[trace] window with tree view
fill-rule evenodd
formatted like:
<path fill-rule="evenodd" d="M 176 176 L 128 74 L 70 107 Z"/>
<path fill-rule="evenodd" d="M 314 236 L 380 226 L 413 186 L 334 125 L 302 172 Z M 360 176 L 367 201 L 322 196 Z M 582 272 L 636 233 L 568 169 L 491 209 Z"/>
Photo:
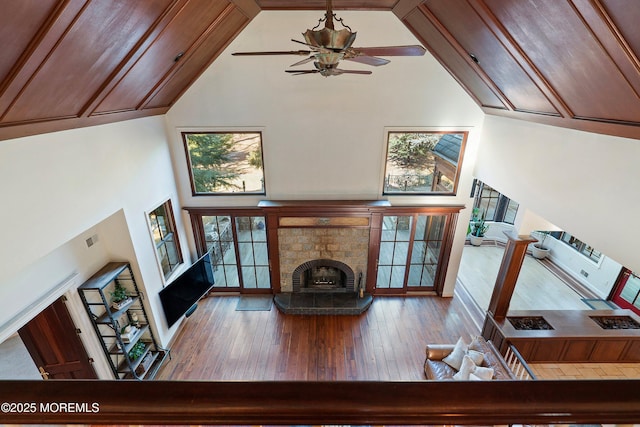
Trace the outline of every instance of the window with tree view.
<path fill-rule="evenodd" d="M 202 194 L 265 194 L 264 178 L 262 156 L 262 141 L 260 132 L 183 132 L 183 137 L 189 165 L 192 189 L 193 195 Z"/>
<path fill-rule="evenodd" d="M 383 194 L 455 194 L 467 136 L 467 132 L 395 132 L 388 132 L 387 150 Z"/>

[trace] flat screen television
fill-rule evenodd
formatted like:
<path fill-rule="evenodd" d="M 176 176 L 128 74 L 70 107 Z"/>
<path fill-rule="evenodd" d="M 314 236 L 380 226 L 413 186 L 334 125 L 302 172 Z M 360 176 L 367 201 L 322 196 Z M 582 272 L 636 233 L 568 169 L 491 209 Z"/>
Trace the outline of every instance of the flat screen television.
<path fill-rule="evenodd" d="M 195 310 L 197 301 L 205 295 L 214 285 L 214 279 L 210 256 L 208 252 L 189 267 L 188 269 L 163 289 L 159 293 L 162 305 L 169 328 L 185 314 L 190 314 Z"/>

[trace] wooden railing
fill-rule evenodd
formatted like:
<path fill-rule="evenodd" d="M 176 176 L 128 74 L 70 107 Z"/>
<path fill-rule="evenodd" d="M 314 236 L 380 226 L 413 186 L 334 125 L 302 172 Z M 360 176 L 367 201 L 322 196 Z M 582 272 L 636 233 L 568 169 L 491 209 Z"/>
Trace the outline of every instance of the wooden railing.
<path fill-rule="evenodd" d="M 640 421 L 640 381 L 617 380 L 583 381 L 468 381 L 373 382 L 369 381 L 341 382 L 201 382 L 53 380 L 49 381 L 0 381 L 0 423 L 9 424 L 75 423 L 80 424 L 224 424 L 228 425 L 293 424 L 373 424 L 377 425 L 446 424 L 468 425 L 523 424 L 632 423 Z"/>
<path fill-rule="evenodd" d="M 526 362 L 522 356 L 518 351 L 512 344 L 508 344 L 504 359 L 507 365 L 512 372 L 518 380 L 531 380 L 536 379 L 535 375 Z"/>

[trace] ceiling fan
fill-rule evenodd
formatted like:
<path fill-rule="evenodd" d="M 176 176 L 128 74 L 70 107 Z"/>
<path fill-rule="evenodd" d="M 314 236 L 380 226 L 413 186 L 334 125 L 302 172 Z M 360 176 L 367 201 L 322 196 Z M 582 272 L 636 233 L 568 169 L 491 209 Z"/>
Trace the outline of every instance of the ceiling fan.
<path fill-rule="evenodd" d="M 419 45 L 375 47 L 351 47 L 356 37 L 356 33 L 332 12 L 332 0 L 327 0 L 327 8 L 324 16 L 313 29 L 308 29 L 303 34 L 305 41 L 291 40 L 295 42 L 307 46 L 309 50 L 246 52 L 236 52 L 231 55 L 238 56 L 277 55 L 296 55 L 308 57 L 291 65 L 293 67 L 313 62 L 315 68 L 308 70 L 284 70 L 294 75 L 313 74 L 319 74 L 326 77 L 344 74 L 371 74 L 371 71 L 361 70 L 348 70 L 337 68 L 340 60 L 347 60 L 373 66 L 381 66 L 389 63 L 390 61 L 379 56 L 423 56 L 426 50 Z M 336 30 L 334 26 L 334 17 L 344 28 Z M 317 30 L 323 22 L 324 28 Z"/>

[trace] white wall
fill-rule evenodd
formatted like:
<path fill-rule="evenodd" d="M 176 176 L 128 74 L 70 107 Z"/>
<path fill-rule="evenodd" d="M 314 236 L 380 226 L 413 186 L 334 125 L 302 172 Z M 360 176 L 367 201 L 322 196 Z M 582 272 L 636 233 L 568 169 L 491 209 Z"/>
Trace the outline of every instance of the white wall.
<path fill-rule="evenodd" d="M 163 280 L 155 261 L 155 251 L 144 214 L 169 197 L 174 198 L 174 209 L 179 206 L 162 117 L 152 117 L 113 124 L 9 140 L 0 142 L 0 191 L 3 207 L 0 211 L 0 221 L 3 225 L 3 243 L 0 247 L 0 298 L 12 301 L 0 313 L 0 331 L 7 327 L 7 322 L 24 313 L 41 296 L 56 289 L 63 279 L 77 273 L 79 284 L 109 259 L 125 259 L 132 262 L 140 284 L 150 296 L 157 295 Z M 82 255 L 84 239 L 97 233 L 100 238 L 93 255 Z M 163 318 L 158 298 L 149 298 L 149 304 L 157 318 Z M 160 339 L 165 343 L 170 338 L 169 332 L 159 324 Z M 67 243 L 77 238 L 69 247 Z"/>
<path fill-rule="evenodd" d="M 482 146 L 477 158 L 476 169 L 477 177 L 520 204 L 522 208 L 530 209 L 567 232 L 588 243 L 617 262 L 635 271 L 640 271 L 640 258 L 637 254 L 637 239 L 640 235 L 636 227 L 640 203 L 638 184 L 640 180 L 640 169 L 637 164 L 640 157 L 640 145 L 637 140 L 588 133 L 499 117 L 486 116 L 482 133 Z"/>
<path fill-rule="evenodd" d="M 597 263 L 586 257 L 567 244 L 550 236 L 545 239 L 545 246 L 551 249 L 549 256 L 555 263 L 581 283 L 594 292 L 601 298 L 606 299 L 611 291 L 616 279 L 620 272 L 622 266 L 605 254 Z M 582 274 L 583 271 L 587 273 L 587 277 Z"/>
<path fill-rule="evenodd" d="M 302 39 L 301 32 L 314 26 L 322 15 L 317 11 L 265 12 L 260 13 L 215 62 L 170 110 L 166 116 L 181 200 L 185 206 L 213 206 L 223 204 L 253 206 L 261 199 L 382 199 L 383 166 L 385 155 L 385 128 L 420 128 L 469 130 L 470 134 L 457 197 L 419 197 L 389 198 L 393 204 L 469 204 L 473 165 L 484 114 L 447 72 L 428 53 L 423 57 L 391 57 L 391 63 L 378 68 L 347 61 L 340 63 L 341 68 L 373 70 L 373 75 L 344 75 L 326 78 L 318 75 L 291 76 L 283 71 L 302 58 L 293 56 L 231 57 L 235 51 L 296 50 L 300 48 L 290 38 Z M 223 197 L 192 197 L 190 189 L 184 149 L 179 135 L 180 129 L 236 129 L 245 127 L 258 128 L 263 131 L 263 150 L 267 196 L 263 197 L 247 196 Z M 391 12 L 340 12 L 339 16 L 358 34 L 354 46 L 378 46 L 420 44 Z M 469 214 L 466 209 L 458 223 L 459 235 L 454 246 L 445 292 L 451 295 L 464 239 Z M 296 68 L 308 69 L 310 65 Z"/>

